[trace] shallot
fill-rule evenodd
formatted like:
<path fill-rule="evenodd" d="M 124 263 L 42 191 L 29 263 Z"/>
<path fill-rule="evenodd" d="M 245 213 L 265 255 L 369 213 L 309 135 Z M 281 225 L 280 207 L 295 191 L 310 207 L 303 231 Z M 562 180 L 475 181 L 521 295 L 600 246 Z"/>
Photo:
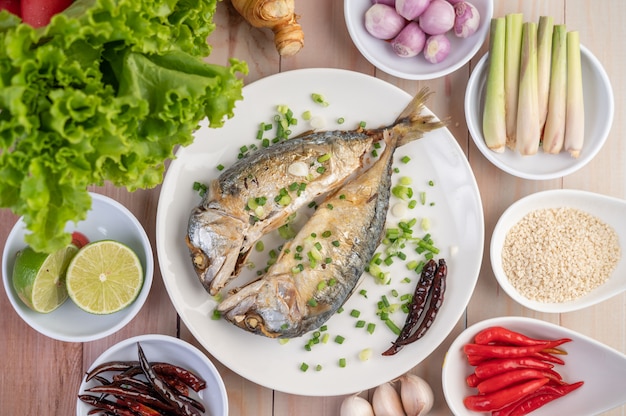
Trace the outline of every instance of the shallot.
<path fill-rule="evenodd" d="M 426 40 L 425 47 L 423 53 L 426 60 L 434 64 L 438 63 L 444 60 L 448 55 L 450 51 L 450 42 L 444 33 L 437 35 L 431 36 Z"/>
<path fill-rule="evenodd" d="M 372 398 L 372 406 L 376 416 L 404 416 L 405 414 L 402 405 L 401 399 L 399 394 L 390 382 L 388 382 L 380 385 L 375 389 Z"/>
<path fill-rule="evenodd" d="M 406 20 L 396 12 L 395 8 L 391 6 L 379 3 L 371 6 L 365 13 L 365 26 L 367 31 L 376 38 L 385 40 L 394 38 L 402 29 L 406 24 Z"/>
<path fill-rule="evenodd" d="M 374 416 L 374 412 L 370 403 L 365 399 L 356 394 L 347 397 L 342 401 L 340 409 L 340 416 Z"/>
<path fill-rule="evenodd" d="M 455 19 L 455 13 L 454 8 L 450 3 L 445 0 L 432 0 L 424 12 L 419 16 L 418 21 L 420 26 L 423 31 L 430 35 L 444 34 L 454 27 Z"/>
<path fill-rule="evenodd" d="M 419 54 L 423 50 L 426 39 L 426 35 L 415 21 L 413 21 L 408 23 L 394 39 L 390 43 L 392 48 L 397 55 L 401 57 L 413 57 Z"/>
<path fill-rule="evenodd" d="M 403 17 L 408 20 L 414 20 L 424 12 L 432 0 L 395 0 L 395 8 L 399 15 Z"/>
<path fill-rule="evenodd" d="M 480 22 L 480 14 L 474 5 L 465 1 L 460 1 L 454 5 L 455 14 L 456 14 L 454 26 L 454 31 L 455 35 L 462 38 L 466 38 L 474 34 L 478 29 Z"/>
<path fill-rule="evenodd" d="M 377 3 L 388 5 L 394 7 L 395 5 L 396 0 L 372 0 L 372 4 L 379 4 Z"/>

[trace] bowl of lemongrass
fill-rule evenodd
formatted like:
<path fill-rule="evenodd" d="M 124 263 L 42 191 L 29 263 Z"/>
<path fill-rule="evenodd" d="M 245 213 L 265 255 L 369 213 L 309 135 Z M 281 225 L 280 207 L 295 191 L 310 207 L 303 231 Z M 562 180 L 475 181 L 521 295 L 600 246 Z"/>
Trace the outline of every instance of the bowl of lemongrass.
<path fill-rule="evenodd" d="M 472 73 L 467 86 L 464 104 L 468 129 L 477 147 L 488 160 L 503 171 L 520 178 L 535 180 L 546 180 L 566 176 L 580 169 L 592 160 L 607 140 L 614 117 L 614 97 L 609 78 L 598 59 L 580 43 L 579 33 L 561 24 L 556 24 L 551 16 L 542 16 L 536 21 L 526 21 L 521 13 L 515 13 L 492 19 L 490 23 L 489 51 L 479 61 Z M 519 51 L 509 52 L 512 48 L 506 48 L 505 31 L 514 29 L 521 39 Z"/>

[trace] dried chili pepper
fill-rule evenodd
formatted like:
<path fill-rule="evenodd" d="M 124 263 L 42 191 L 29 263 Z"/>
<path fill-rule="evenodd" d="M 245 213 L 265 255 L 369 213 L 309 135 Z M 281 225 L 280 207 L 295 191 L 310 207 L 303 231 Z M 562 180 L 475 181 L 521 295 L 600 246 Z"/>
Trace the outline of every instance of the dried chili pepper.
<path fill-rule="evenodd" d="M 86 394 L 82 394 L 78 396 L 80 400 L 98 409 L 107 411 L 117 416 L 137 416 L 134 412 L 121 404 L 91 395 Z"/>
<path fill-rule="evenodd" d="M 447 266 L 444 259 L 439 259 L 439 262 L 436 273 L 434 278 L 431 297 L 428 309 L 422 321 L 416 331 L 412 335 L 405 339 L 398 342 L 398 345 L 404 346 L 416 341 L 422 337 L 432 325 L 437 315 L 444 300 L 444 296 L 446 288 Z"/>
<path fill-rule="evenodd" d="M 469 410 L 481 412 L 488 412 L 500 409 L 536 391 L 542 386 L 549 382 L 549 378 L 536 379 L 502 389 L 492 393 L 467 396 L 464 399 L 464 404 Z"/>
<path fill-rule="evenodd" d="M 483 394 L 495 392 L 501 389 L 530 379 L 547 378 L 552 381 L 558 383 L 562 383 L 562 377 L 556 372 L 552 370 L 543 370 L 523 368 L 509 371 L 499 374 L 485 380 L 481 380 L 477 386 L 478 391 Z"/>
<path fill-rule="evenodd" d="M 163 376 L 167 375 L 178 379 L 197 392 L 206 388 L 206 381 L 201 378 L 192 372 L 182 367 L 167 363 L 158 362 L 153 364 L 153 367 L 157 373 Z"/>
<path fill-rule="evenodd" d="M 104 385 L 100 386 L 94 386 L 86 390 L 87 392 L 111 395 L 119 399 L 132 399 L 137 402 L 165 411 L 171 411 L 173 410 L 172 406 L 164 402 L 149 391 L 140 391 L 135 389 L 130 386 L 119 386 Z"/>
<path fill-rule="evenodd" d="M 87 373 L 86 377 L 86 381 L 89 381 L 97 375 L 104 372 L 113 371 L 125 371 L 129 369 L 138 365 L 138 361 L 109 361 L 111 362 L 106 362 L 99 365 Z"/>
<path fill-rule="evenodd" d="M 140 344 L 137 343 L 139 359 L 140 365 L 146 377 L 152 386 L 163 399 L 170 404 L 180 412 L 180 414 L 187 416 L 200 416 L 202 412 L 190 402 L 188 397 L 179 395 L 168 386 L 156 373 L 147 359 Z"/>
<path fill-rule="evenodd" d="M 546 344 L 555 340 L 553 340 L 532 338 L 523 334 L 506 328 L 501 326 L 494 326 L 483 329 L 475 336 L 474 341 L 476 344 L 485 345 L 493 343 L 504 343 L 521 346 L 526 346 Z M 570 338 L 563 338 L 561 343 L 570 342 Z"/>
<path fill-rule="evenodd" d="M 516 358 L 512 358 L 494 359 L 479 363 L 474 370 L 476 376 L 481 379 L 486 379 L 507 371 L 522 368 L 547 369 L 552 369 L 554 365 L 539 359 L 531 357 L 518 357 Z"/>
<path fill-rule="evenodd" d="M 386 356 L 393 355 L 399 351 L 401 347 L 398 343 L 403 340 L 407 339 L 411 334 L 413 329 L 417 325 L 426 305 L 427 298 L 431 290 L 437 269 L 437 261 L 430 259 L 423 268 L 419 281 L 416 286 L 412 300 L 409 306 L 407 317 L 399 335 L 390 348 L 381 354 Z"/>

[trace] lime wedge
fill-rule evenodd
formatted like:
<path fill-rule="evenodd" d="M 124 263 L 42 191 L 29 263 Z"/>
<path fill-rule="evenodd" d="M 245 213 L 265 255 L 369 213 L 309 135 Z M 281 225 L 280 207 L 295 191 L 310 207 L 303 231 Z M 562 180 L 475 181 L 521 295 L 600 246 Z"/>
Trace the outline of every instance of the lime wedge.
<path fill-rule="evenodd" d="M 131 304 L 137 297 L 143 285 L 144 275 L 141 263 L 135 252 L 127 246 L 119 242 L 111 240 L 102 240 L 87 244 L 76 255 L 68 265 L 66 280 L 69 296 L 79 308 L 87 312 L 95 314 L 110 314 L 122 310 Z"/>
<path fill-rule="evenodd" d="M 67 266 L 78 251 L 78 247 L 71 244 L 64 248 L 51 254 L 36 252 L 29 246 L 17 253 L 12 276 L 13 284 L 18 296 L 28 307 L 37 312 L 48 313 L 56 309 L 65 302 L 68 296 L 65 281 Z"/>

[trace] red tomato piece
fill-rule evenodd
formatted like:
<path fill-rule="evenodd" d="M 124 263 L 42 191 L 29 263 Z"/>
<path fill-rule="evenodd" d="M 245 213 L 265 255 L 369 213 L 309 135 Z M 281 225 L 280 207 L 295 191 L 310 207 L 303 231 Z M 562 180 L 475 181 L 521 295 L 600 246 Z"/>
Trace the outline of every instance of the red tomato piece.
<path fill-rule="evenodd" d="M 71 234 L 72 239 L 72 244 L 73 244 L 80 249 L 81 248 L 89 243 L 89 239 L 83 234 L 77 231 L 76 231 Z"/>
<path fill-rule="evenodd" d="M 40 27 L 48 24 L 54 15 L 63 11 L 72 4 L 73 0 L 21 0 L 21 15 L 24 22 L 29 24 L 34 27 Z"/>
<path fill-rule="evenodd" d="M 21 16 L 20 0 L 0 0 L 0 10 L 6 10 L 13 14 L 17 16 Z"/>

